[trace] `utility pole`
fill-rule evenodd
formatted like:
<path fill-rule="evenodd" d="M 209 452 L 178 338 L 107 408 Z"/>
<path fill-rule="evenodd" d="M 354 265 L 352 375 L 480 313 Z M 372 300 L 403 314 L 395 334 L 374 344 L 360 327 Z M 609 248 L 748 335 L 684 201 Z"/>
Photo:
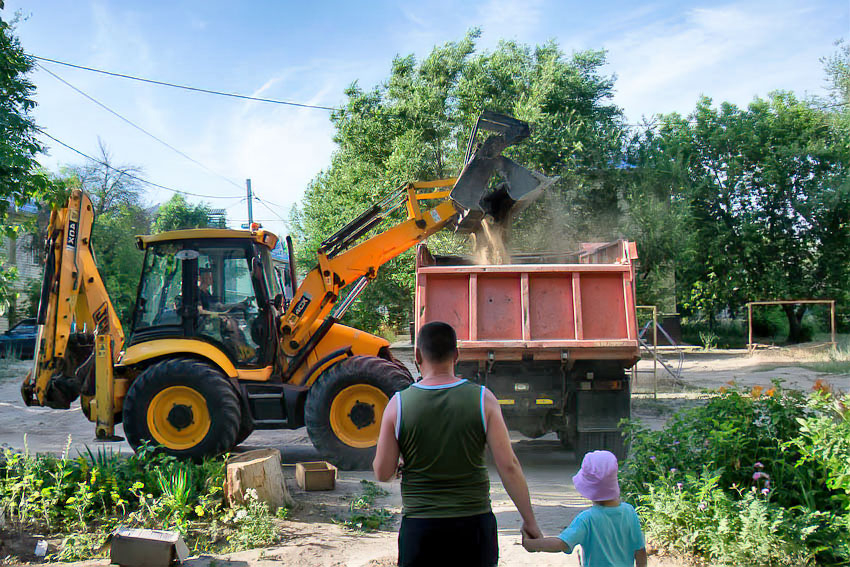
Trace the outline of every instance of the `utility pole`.
<path fill-rule="evenodd" d="M 252 209 L 253 199 L 251 183 L 251 179 L 246 179 L 247 195 L 248 217 L 248 222 L 249 230 L 253 220 L 253 216 Z"/>

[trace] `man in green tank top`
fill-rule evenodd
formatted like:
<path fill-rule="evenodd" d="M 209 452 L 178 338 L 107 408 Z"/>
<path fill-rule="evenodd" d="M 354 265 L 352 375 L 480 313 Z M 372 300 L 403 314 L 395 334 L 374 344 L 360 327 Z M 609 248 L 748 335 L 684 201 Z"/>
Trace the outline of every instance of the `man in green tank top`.
<path fill-rule="evenodd" d="M 399 542 L 399 566 L 496 566 L 498 559 L 496 520 L 490 506 L 488 473 L 485 460 L 485 446 L 490 447 L 496 467 L 505 488 L 523 518 L 523 529 L 532 537 L 542 537 L 532 511 L 527 484 L 510 442 L 508 431 L 495 396 L 483 386 L 457 378 L 454 374 L 454 366 L 458 356 L 456 333 L 450 325 L 433 321 L 423 326 L 418 333 L 415 355 L 423 378 L 391 399 L 384 413 L 373 468 L 378 481 L 387 481 L 393 477 L 399 464 L 399 456 L 403 457 L 401 489 L 403 508 Z"/>

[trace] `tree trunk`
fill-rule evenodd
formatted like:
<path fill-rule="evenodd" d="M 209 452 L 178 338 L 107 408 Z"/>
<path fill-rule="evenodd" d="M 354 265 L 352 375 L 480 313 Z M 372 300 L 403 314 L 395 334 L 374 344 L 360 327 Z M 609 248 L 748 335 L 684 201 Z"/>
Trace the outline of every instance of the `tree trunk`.
<path fill-rule="evenodd" d="M 795 310 L 794 304 L 785 304 L 782 306 L 788 320 L 789 325 L 788 344 L 797 344 L 804 341 L 803 333 L 802 320 L 807 309 L 805 305 L 798 305 Z"/>
<path fill-rule="evenodd" d="M 237 455 L 228 460 L 226 467 L 225 496 L 229 506 L 244 505 L 248 502 L 247 490 L 254 489 L 259 500 L 267 503 L 272 513 L 282 506 L 291 507 L 294 503 L 285 484 L 279 451 L 275 449 L 259 449 Z"/>

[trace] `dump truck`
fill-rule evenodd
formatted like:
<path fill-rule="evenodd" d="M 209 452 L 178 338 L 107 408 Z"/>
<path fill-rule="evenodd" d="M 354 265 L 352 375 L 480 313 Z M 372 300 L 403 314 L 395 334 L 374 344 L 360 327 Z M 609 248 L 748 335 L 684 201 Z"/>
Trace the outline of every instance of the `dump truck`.
<path fill-rule="evenodd" d="M 635 303 L 635 243 L 622 240 L 609 243 L 583 244 L 576 252 L 514 255 L 506 265 L 475 265 L 470 258 L 432 255 L 424 244 L 419 245 L 416 262 L 415 329 L 430 321 L 445 321 L 457 330 L 459 356 L 456 372 L 467 379 L 487 386 L 497 398 L 509 427 L 533 439 L 554 431 L 565 446 L 574 449 L 579 460 L 590 450 L 609 449 L 622 459 L 627 451 L 618 427 L 621 419 L 630 417 L 630 383 L 627 371 L 639 358 Z"/>
<path fill-rule="evenodd" d="M 181 230 L 137 237 L 145 258 L 129 333 L 125 334 L 96 265 L 92 240 L 93 206 L 87 194 L 74 189 L 65 207 L 52 211 L 45 244 L 45 266 L 37 319 L 39 329 L 33 368 L 21 386 L 25 404 L 68 409 L 76 399 L 101 440 L 116 440 L 115 425 L 121 422 L 128 442 L 135 450 L 148 443 L 180 458 L 199 458 L 229 451 L 257 429 L 305 428 L 319 452 L 341 468 L 367 468 L 373 457 L 383 410 L 393 394 L 413 381 L 406 367 L 393 358 L 386 340 L 339 323 L 344 314 L 385 263 L 445 227 L 474 232 L 483 217 L 521 205 L 541 192 L 553 180 L 528 170 L 501 155 L 503 150 L 529 136 L 529 125 L 507 116 L 484 112 L 474 128 L 459 178 L 403 184 L 323 241 L 316 253 L 316 265 L 299 283 L 291 238 L 279 244 L 277 236 L 254 225 L 250 230 L 204 229 Z M 503 180 L 497 187 L 489 187 L 493 177 Z"/>

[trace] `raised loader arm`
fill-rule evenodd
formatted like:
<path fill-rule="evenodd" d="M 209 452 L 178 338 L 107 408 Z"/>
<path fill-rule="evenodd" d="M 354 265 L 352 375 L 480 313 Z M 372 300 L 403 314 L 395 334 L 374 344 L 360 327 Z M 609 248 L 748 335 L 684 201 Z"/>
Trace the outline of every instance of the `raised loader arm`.
<path fill-rule="evenodd" d="M 111 376 L 111 367 L 116 361 L 124 341 L 123 329 L 110 300 L 96 265 L 91 245 L 91 233 L 94 216 L 92 204 L 88 196 L 80 190 L 73 190 L 65 208 L 52 211 L 47 231 L 45 265 L 37 321 L 39 329 L 34 358 L 33 368 L 22 385 L 22 395 L 26 404 L 65 409 L 82 393 L 94 394 L 95 358 L 99 369 Z M 98 356 L 91 356 L 97 339 Z"/>
<path fill-rule="evenodd" d="M 485 112 L 478 121 L 471 137 L 466 162 L 460 177 L 428 182 L 407 183 L 379 203 L 374 205 L 322 243 L 318 251 L 318 265 L 310 271 L 299 287 L 282 318 L 281 329 L 282 349 L 287 358 L 284 368 L 284 378 L 291 377 L 330 329 L 342 316 L 357 296 L 376 275 L 382 265 L 453 222 L 461 231 L 474 232 L 486 214 L 500 222 L 507 222 L 510 218 L 509 210 L 519 208 L 538 196 L 554 179 L 529 171 L 501 155 L 505 148 L 529 136 L 528 125 L 511 117 Z M 407 218 L 355 246 L 357 240 L 402 207 L 406 208 Z M 488 188 L 489 180 L 497 171 L 505 182 L 492 190 Z M 495 133 L 475 148 L 478 130 L 487 130 Z M 342 303 L 336 305 L 341 291 L 353 283 L 353 288 Z M 429 200 L 442 201 L 424 212 L 419 203 Z"/>

